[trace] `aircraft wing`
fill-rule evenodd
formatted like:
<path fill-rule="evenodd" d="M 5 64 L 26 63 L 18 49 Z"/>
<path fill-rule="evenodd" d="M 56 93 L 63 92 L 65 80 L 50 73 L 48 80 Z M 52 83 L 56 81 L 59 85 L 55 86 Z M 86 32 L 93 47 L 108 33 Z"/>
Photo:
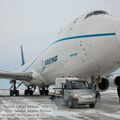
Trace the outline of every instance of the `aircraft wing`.
<path fill-rule="evenodd" d="M 23 81 L 28 81 L 32 80 L 32 72 L 12 72 L 0 71 L 0 79 L 11 79 Z"/>

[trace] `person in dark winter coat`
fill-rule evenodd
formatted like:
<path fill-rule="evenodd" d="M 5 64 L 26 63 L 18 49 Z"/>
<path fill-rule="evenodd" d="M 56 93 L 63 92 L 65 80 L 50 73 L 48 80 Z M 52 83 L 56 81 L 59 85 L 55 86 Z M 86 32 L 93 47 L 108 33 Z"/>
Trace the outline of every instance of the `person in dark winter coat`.
<path fill-rule="evenodd" d="M 119 99 L 119 105 L 120 103 L 120 86 L 117 87 L 117 92 Z"/>

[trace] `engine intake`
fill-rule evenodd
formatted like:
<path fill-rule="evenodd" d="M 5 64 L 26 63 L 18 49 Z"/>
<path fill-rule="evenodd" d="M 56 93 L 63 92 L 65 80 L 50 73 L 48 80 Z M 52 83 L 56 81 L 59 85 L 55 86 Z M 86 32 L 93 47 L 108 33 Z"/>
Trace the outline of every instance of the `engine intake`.
<path fill-rule="evenodd" d="M 98 84 L 98 87 L 99 91 L 102 91 L 100 92 L 105 91 L 109 88 L 109 82 L 106 78 L 102 78 L 102 82 Z"/>
<path fill-rule="evenodd" d="M 120 86 L 120 76 L 117 76 L 114 81 L 114 82 L 116 86 Z"/>

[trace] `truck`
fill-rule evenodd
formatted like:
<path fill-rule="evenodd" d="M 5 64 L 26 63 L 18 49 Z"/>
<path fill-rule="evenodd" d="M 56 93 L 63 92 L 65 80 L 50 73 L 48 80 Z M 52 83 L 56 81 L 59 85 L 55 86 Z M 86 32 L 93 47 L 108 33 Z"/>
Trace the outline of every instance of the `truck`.
<path fill-rule="evenodd" d="M 64 78 L 56 78 L 55 82 L 54 95 L 53 93 L 51 99 L 54 100 L 56 98 L 63 98 L 64 101 L 66 105 L 70 108 L 72 108 L 78 105 L 86 105 L 88 104 L 90 108 L 94 108 L 96 103 L 96 93 L 94 88 L 92 87 L 91 86 L 88 82 L 89 81 L 83 80 L 78 79 L 80 78 L 74 77 L 76 78 L 71 77 L 68 77 Z"/>

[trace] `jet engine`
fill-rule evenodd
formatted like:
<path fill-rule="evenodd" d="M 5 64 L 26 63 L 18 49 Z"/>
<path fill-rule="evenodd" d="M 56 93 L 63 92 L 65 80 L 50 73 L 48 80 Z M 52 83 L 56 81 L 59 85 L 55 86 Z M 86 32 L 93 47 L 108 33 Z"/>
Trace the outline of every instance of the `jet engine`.
<path fill-rule="evenodd" d="M 120 86 L 120 76 L 118 75 L 111 75 L 106 78 L 108 79 L 110 83 L 110 87 L 113 87 Z"/>
<path fill-rule="evenodd" d="M 120 86 L 120 76 L 117 76 L 116 78 L 115 76 L 114 83 L 116 86 Z"/>
<path fill-rule="evenodd" d="M 109 80 L 105 78 L 102 78 L 101 81 L 97 86 L 98 90 L 101 92 L 106 91 L 109 87 Z"/>

